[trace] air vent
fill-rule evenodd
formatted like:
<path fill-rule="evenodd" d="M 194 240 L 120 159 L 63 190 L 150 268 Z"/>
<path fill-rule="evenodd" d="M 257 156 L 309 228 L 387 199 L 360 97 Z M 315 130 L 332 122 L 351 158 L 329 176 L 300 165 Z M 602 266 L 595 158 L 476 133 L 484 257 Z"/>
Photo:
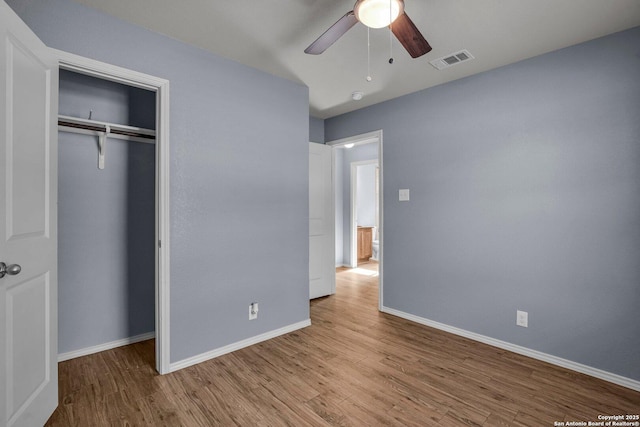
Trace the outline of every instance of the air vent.
<path fill-rule="evenodd" d="M 436 68 L 436 69 L 441 70 L 468 60 L 474 59 L 474 57 L 469 51 L 465 50 L 461 50 L 461 51 L 430 61 L 430 64 Z"/>

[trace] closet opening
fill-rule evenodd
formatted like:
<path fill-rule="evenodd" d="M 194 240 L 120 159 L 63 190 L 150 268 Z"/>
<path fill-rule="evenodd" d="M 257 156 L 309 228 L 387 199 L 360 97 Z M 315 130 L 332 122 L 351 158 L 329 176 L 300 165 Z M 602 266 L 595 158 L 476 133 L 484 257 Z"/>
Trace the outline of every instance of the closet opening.
<path fill-rule="evenodd" d="M 61 68 L 59 76 L 58 189 L 58 308 L 58 338 L 59 360 L 65 360 L 140 341 L 157 339 L 157 302 L 159 225 L 158 221 L 157 152 L 156 134 L 158 104 L 155 91 L 129 85 Z M 161 370 L 156 359 L 156 369 Z"/>

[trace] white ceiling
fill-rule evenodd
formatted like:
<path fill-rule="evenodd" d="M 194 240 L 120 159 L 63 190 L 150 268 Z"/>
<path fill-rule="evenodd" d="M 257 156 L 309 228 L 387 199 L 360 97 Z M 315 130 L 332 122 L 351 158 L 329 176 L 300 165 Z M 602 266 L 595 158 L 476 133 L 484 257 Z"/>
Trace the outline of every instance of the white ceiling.
<path fill-rule="evenodd" d="M 306 55 L 303 50 L 344 14 L 353 9 L 353 0 L 75 0 L 127 21 L 267 72 L 307 85 L 310 89 L 310 114 L 319 118 L 327 118 L 463 77 L 640 25 L 640 0 L 405 0 L 405 10 L 432 46 L 434 50 L 420 58 L 412 59 L 394 38 L 392 46 L 394 63 L 389 65 L 390 47 L 388 29 L 371 30 L 371 82 L 367 82 L 367 28 L 359 23 L 320 56 Z M 466 48 L 477 59 L 440 71 L 430 66 L 429 61 Z M 362 101 L 352 101 L 352 91 L 365 92 Z"/>

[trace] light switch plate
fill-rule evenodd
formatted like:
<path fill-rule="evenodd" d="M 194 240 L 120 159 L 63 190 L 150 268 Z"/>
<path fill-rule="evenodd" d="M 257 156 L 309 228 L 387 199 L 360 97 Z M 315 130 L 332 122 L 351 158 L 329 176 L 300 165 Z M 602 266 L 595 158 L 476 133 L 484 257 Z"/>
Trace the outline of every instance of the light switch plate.
<path fill-rule="evenodd" d="M 410 190 L 408 189 L 399 189 L 399 201 L 409 201 L 410 199 Z"/>

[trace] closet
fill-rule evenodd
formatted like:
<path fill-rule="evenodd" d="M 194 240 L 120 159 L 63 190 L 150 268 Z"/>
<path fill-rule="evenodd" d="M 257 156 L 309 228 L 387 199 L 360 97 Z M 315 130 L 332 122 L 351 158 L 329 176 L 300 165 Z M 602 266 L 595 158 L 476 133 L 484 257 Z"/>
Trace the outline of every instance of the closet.
<path fill-rule="evenodd" d="M 155 318 L 156 148 L 155 142 L 156 96 L 153 92 L 60 69 L 58 155 L 58 239 L 58 299 L 59 303 L 58 344 L 61 360 L 140 340 L 155 337 Z"/>

